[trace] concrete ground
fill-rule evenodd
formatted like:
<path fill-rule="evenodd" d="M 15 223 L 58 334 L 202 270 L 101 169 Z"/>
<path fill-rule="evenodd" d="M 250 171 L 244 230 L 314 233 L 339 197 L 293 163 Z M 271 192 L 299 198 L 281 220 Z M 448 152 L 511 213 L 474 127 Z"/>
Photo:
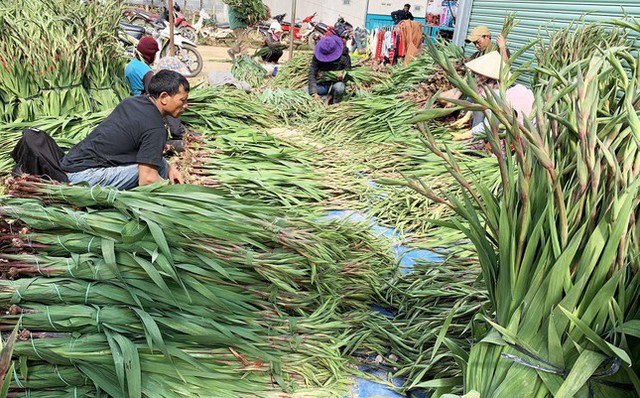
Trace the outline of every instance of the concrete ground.
<path fill-rule="evenodd" d="M 198 50 L 202 56 L 204 65 L 201 73 L 198 77 L 204 76 L 206 77 L 208 73 L 213 71 L 220 72 L 231 71 L 232 63 L 227 51 L 229 47 L 222 46 L 202 45 L 198 45 Z M 286 50 L 279 63 L 285 63 L 289 58 L 289 54 Z M 248 54 L 253 54 L 255 50 L 254 48 L 248 48 Z"/>

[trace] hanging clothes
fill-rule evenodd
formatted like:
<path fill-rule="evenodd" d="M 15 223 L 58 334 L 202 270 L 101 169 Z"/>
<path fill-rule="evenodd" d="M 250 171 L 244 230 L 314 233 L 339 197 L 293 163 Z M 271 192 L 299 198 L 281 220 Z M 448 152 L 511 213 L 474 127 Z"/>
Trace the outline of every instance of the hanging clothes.
<path fill-rule="evenodd" d="M 385 58 L 390 58 L 390 53 L 393 49 L 394 45 L 393 38 L 393 33 L 390 31 L 386 31 L 384 35 L 384 49 L 383 53 Z"/>
<path fill-rule="evenodd" d="M 405 37 L 401 29 L 397 29 L 397 38 L 396 45 L 397 49 L 398 57 L 405 57 L 406 53 L 405 46 L 405 41 L 406 43 Z"/>
<path fill-rule="evenodd" d="M 391 46 L 389 50 L 389 56 L 388 54 L 389 63 L 393 65 L 397 64 L 397 58 L 398 54 L 397 52 L 398 46 L 397 48 L 398 35 L 396 31 L 392 31 L 394 32 L 391 32 Z"/>
<path fill-rule="evenodd" d="M 372 30 L 369 36 L 369 56 L 371 59 L 375 59 L 376 52 L 377 46 L 377 39 L 376 41 L 377 35 L 377 30 L 375 29 L 373 30 Z"/>
<path fill-rule="evenodd" d="M 367 47 L 367 30 L 360 27 L 356 27 L 353 38 L 354 44 L 355 49 L 357 50 L 358 54 L 365 54 Z"/>
<path fill-rule="evenodd" d="M 402 32 L 404 38 L 403 47 L 405 66 L 409 63 L 411 59 L 417 55 L 422 48 L 422 41 L 423 37 L 422 30 L 422 24 L 415 21 L 406 20 L 399 23 L 398 27 Z"/>
<path fill-rule="evenodd" d="M 376 53 L 376 58 L 379 60 L 384 60 L 384 45 L 385 31 L 382 30 L 378 32 L 378 40 L 377 38 L 378 45 L 378 49 Z"/>

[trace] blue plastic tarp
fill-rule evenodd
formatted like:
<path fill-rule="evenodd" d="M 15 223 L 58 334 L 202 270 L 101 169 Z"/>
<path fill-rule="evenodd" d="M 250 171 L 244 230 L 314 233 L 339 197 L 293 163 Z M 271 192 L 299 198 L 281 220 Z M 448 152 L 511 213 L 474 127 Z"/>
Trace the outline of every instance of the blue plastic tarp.
<path fill-rule="evenodd" d="M 402 272 L 407 273 L 411 272 L 413 266 L 418 259 L 434 261 L 438 261 L 439 257 L 431 251 L 412 249 L 402 244 L 399 234 L 392 228 L 381 226 L 375 220 L 360 213 L 347 210 L 335 210 L 328 212 L 324 218 L 329 219 L 345 219 L 355 222 L 368 222 L 370 226 L 372 233 L 377 236 L 383 236 L 389 238 L 393 245 L 393 251 L 400 260 L 400 265 Z M 349 397 L 347 398 L 402 398 L 404 396 L 395 392 L 386 386 L 369 380 L 358 378 Z M 385 372 L 375 371 L 370 374 L 386 381 Z M 387 316 L 394 316 L 389 311 L 381 308 L 373 308 Z M 393 380 L 393 384 L 397 386 L 402 385 L 402 380 Z"/>

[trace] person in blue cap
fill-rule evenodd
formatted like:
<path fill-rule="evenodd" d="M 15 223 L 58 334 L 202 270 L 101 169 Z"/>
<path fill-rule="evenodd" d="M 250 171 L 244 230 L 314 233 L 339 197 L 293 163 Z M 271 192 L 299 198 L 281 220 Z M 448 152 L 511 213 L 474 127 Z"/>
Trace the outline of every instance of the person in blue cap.
<path fill-rule="evenodd" d="M 337 73 L 338 81 L 330 82 L 318 83 L 319 76 L 321 72 L 332 71 L 345 71 L 351 69 L 351 62 L 349 54 L 343 52 L 344 46 L 343 42 L 340 37 L 333 35 L 321 39 L 316 46 L 314 50 L 314 55 L 310 67 L 308 77 L 308 93 L 315 98 L 319 99 L 323 96 L 327 96 L 328 102 L 335 103 L 340 102 L 346 90 L 346 86 L 343 81 L 344 77 L 344 73 Z"/>

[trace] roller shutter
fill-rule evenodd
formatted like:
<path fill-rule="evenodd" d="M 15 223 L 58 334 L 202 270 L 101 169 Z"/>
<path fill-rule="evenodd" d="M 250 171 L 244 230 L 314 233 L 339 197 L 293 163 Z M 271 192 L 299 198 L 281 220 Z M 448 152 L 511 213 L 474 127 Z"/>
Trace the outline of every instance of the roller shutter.
<path fill-rule="evenodd" d="M 466 37 L 466 33 L 476 26 L 484 25 L 489 27 L 495 39 L 501 30 L 505 14 L 509 12 L 517 12 L 517 19 L 521 20 L 508 37 L 508 46 L 512 53 L 519 49 L 530 40 L 536 38 L 540 28 L 544 37 L 548 36 L 545 31 L 547 30 L 553 31 L 566 26 L 582 16 L 587 21 L 601 21 L 616 18 L 623 18 L 626 13 L 637 18 L 640 14 L 640 0 L 628 0 L 624 2 L 611 0 L 589 1 L 576 0 L 552 1 L 517 0 L 507 1 L 474 0 L 463 0 L 472 1 L 470 9 L 469 22 L 462 37 Z M 533 58 L 534 52 L 530 50 L 520 58 L 519 64 Z M 476 49 L 468 43 L 465 47 L 465 53 L 470 54 Z"/>

